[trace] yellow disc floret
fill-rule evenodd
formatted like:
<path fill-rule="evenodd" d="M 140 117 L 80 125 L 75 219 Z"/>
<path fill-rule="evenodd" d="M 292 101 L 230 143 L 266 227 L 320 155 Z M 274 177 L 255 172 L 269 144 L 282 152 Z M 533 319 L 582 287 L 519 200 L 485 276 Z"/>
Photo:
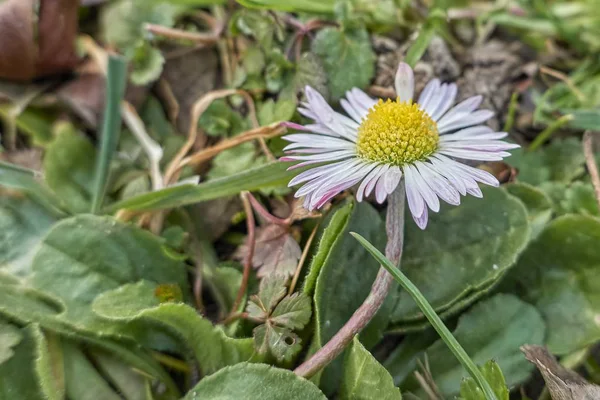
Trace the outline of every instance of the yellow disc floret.
<path fill-rule="evenodd" d="M 372 161 L 375 161 L 391 165 L 402 166 L 419 160 L 423 160 L 435 152 L 438 146 L 439 136 L 437 126 L 430 116 L 416 104 L 411 102 L 402 102 L 398 100 L 394 101 L 390 100 L 385 101 L 381 100 L 369 110 L 369 112 L 361 124 L 358 131 L 357 148 L 359 157 Z"/>

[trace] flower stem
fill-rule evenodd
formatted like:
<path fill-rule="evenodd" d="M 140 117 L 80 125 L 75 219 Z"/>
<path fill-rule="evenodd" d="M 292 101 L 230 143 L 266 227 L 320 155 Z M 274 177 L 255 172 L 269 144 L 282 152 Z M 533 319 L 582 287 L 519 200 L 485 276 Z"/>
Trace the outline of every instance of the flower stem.
<path fill-rule="evenodd" d="M 329 341 L 307 360 L 294 370 L 297 375 L 308 378 L 326 366 L 338 356 L 353 339 L 373 318 L 381 307 L 388 294 L 393 282 L 393 278 L 384 268 L 380 268 L 369 294 L 363 303 L 346 323 Z M 404 207 L 405 199 L 404 186 L 402 182 L 395 191 L 389 196 L 386 223 L 386 229 L 388 240 L 386 247 L 386 256 L 399 265 L 401 258 L 403 242 L 404 222 Z"/>
<path fill-rule="evenodd" d="M 385 256 L 363 237 L 356 233 L 352 232 L 351 235 L 355 237 L 381 264 L 410 295 L 427 318 L 451 351 L 480 387 L 488 400 L 496 400 L 498 399 L 478 368 L 441 320 L 423 295 L 415 285 L 389 260 Z"/>

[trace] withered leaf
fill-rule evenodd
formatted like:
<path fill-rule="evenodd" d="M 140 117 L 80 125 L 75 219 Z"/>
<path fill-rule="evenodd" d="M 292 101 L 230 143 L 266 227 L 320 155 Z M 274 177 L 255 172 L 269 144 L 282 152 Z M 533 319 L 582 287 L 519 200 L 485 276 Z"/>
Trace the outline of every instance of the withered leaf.
<path fill-rule="evenodd" d="M 559 364 L 554 357 L 545 347 L 532 345 L 526 345 L 521 347 L 521 351 L 525 354 L 526 359 L 536 365 L 543 377 L 553 400 L 591 400 L 600 399 L 600 386 L 591 384 L 574 372 L 566 369 Z"/>
<path fill-rule="evenodd" d="M 261 278 L 274 274 L 287 277 L 293 275 L 301 255 L 302 251 L 298 243 L 292 236 L 288 227 L 284 227 L 279 225 L 271 224 L 257 230 L 256 242 L 252 262 L 253 267 L 257 269 L 257 276 Z M 244 259 L 248 251 L 247 245 L 242 245 L 235 254 L 240 259 Z"/>
<path fill-rule="evenodd" d="M 7 0 L 0 3 L 0 77 L 15 80 L 28 80 L 38 77 L 69 71 L 75 66 L 78 61 L 75 45 L 76 36 L 78 29 L 78 0 Z"/>

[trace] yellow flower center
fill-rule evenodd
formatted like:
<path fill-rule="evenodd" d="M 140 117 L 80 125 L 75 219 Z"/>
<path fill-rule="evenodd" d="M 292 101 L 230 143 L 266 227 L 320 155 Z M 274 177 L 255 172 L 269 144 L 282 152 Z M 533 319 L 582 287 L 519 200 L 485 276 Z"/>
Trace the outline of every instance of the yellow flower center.
<path fill-rule="evenodd" d="M 386 101 L 381 100 L 370 109 L 366 117 L 362 122 L 358 130 L 357 149 L 359 157 L 372 161 L 380 162 L 391 165 L 403 166 L 419 160 L 423 160 L 435 152 L 438 146 L 439 136 L 437 125 L 425 111 L 420 108 L 417 103 L 388 100 Z"/>

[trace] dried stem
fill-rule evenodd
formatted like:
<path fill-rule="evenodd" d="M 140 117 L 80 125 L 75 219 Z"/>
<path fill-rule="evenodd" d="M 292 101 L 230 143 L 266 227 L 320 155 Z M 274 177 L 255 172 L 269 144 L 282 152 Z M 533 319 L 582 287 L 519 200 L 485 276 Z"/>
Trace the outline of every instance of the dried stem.
<path fill-rule="evenodd" d="M 352 340 L 373 318 L 384 302 L 388 294 L 394 278 L 383 268 L 380 268 L 369 294 L 363 303 L 341 329 L 320 349 L 309 359 L 294 370 L 297 375 L 307 378 L 312 376 L 326 366 L 338 356 Z M 403 242 L 404 220 L 404 207 L 405 201 L 404 186 L 402 182 L 389 198 L 386 222 L 386 228 L 388 239 L 386 247 L 386 256 L 396 265 L 400 264 Z"/>
<path fill-rule="evenodd" d="M 182 166 L 189 165 L 197 165 L 210 159 L 222 151 L 236 146 L 245 142 L 261 138 L 269 138 L 278 136 L 286 132 L 286 128 L 278 122 L 270 125 L 247 131 L 230 139 L 224 140 L 220 142 L 216 145 L 206 149 L 204 149 L 188 157 L 181 162 Z"/>
<path fill-rule="evenodd" d="M 274 224 L 283 226 L 287 227 L 291 224 L 287 220 L 276 217 L 269 212 L 251 193 L 248 193 L 248 197 L 253 208 L 258 214 L 268 222 Z"/>
<path fill-rule="evenodd" d="M 310 247 L 315 237 L 319 227 L 318 223 L 313 229 L 305 245 L 297 266 L 292 280 L 288 292 L 290 295 L 293 293 L 300 275 L 300 273 L 308 255 Z"/>
<path fill-rule="evenodd" d="M 248 192 L 242 192 L 240 196 L 242 200 L 246 216 L 248 236 L 247 238 L 248 242 L 248 251 L 246 259 L 244 261 L 244 267 L 242 281 L 235 300 L 228 318 L 236 313 L 242 301 L 242 299 L 246 291 L 251 269 L 255 246 L 255 222 L 252 208 L 248 198 Z"/>
<path fill-rule="evenodd" d="M 145 29 L 152 34 L 176 40 L 188 40 L 195 43 L 204 45 L 216 43 L 219 39 L 220 33 L 218 29 L 214 32 L 208 33 L 203 33 L 191 32 L 159 25 L 147 23 L 145 25 Z"/>
<path fill-rule="evenodd" d="M 593 132 L 589 131 L 586 131 L 583 137 L 583 148 L 587 166 L 594 188 L 596 199 L 598 204 L 600 210 L 600 176 L 597 165 L 595 160 L 593 148 Z"/>

